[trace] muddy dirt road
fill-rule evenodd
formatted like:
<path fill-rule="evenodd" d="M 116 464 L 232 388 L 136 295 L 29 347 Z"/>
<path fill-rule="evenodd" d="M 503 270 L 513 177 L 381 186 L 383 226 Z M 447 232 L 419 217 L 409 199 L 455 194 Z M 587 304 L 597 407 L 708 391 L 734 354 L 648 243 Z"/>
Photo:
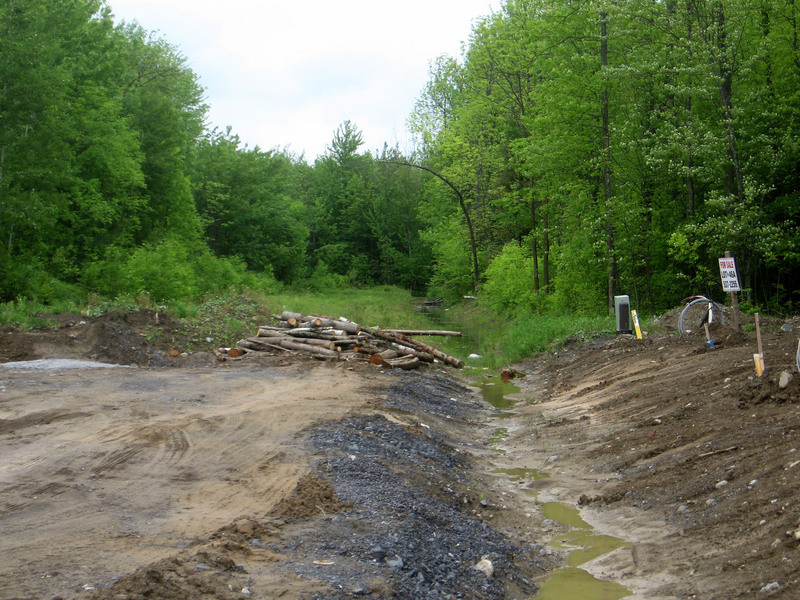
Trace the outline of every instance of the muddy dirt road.
<path fill-rule="evenodd" d="M 797 598 L 800 514 L 800 383 L 794 364 L 798 322 L 765 322 L 766 376 L 753 377 L 754 336 L 716 327 L 714 350 L 698 335 L 652 334 L 643 341 L 618 338 L 570 344 L 563 352 L 514 365 L 520 375 L 506 388 L 492 372 L 476 383 L 501 391 L 494 407 L 451 371 L 385 372 L 372 367 L 275 356 L 223 364 L 203 352 L 176 359 L 170 368 L 146 366 L 166 363 L 164 348 L 149 347 L 133 320 L 73 324 L 41 334 L 2 332 L 0 376 L 0 598 L 284 598 L 474 598 L 478 599 L 655 598 Z M 56 357 L 139 363 L 129 368 L 36 368 L 6 362 Z"/>

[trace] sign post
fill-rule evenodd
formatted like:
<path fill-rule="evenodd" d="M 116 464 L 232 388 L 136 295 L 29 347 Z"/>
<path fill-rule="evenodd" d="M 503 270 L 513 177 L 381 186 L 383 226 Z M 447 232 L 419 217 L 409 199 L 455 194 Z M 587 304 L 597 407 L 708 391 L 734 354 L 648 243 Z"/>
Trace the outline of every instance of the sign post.
<path fill-rule="evenodd" d="M 735 260 L 729 251 L 725 251 L 725 257 L 718 259 L 723 289 L 723 291 L 731 293 L 733 318 L 734 326 L 737 331 L 741 331 L 741 322 L 737 294 L 741 289 L 738 277 Z"/>

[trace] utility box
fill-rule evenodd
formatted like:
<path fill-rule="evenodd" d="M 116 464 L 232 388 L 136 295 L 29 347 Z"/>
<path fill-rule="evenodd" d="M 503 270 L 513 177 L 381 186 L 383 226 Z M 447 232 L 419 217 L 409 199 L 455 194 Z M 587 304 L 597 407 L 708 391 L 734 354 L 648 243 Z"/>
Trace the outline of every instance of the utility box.
<path fill-rule="evenodd" d="M 632 334 L 631 321 L 630 300 L 628 295 L 621 295 L 614 298 L 615 306 L 617 333 L 624 334 Z"/>

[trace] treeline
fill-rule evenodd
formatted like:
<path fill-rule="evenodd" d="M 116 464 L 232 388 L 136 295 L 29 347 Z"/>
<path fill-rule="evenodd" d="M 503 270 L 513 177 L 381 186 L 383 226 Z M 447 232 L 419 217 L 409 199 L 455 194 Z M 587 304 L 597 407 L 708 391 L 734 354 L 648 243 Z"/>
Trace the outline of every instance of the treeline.
<path fill-rule="evenodd" d="M 433 65 L 428 85 L 415 110 L 414 125 L 425 141 L 428 160 L 466 194 L 479 263 L 475 275 L 485 281 L 484 293 L 500 307 L 556 305 L 587 310 L 612 300 L 616 293 L 630 294 L 639 306 L 656 308 L 673 305 L 692 293 L 721 294 L 717 261 L 728 250 L 738 259 L 740 279 L 749 301 L 778 310 L 795 310 L 800 300 L 800 143 L 800 6 L 793 0 L 507 0 L 500 11 L 475 26 L 463 62 L 444 57 Z M 467 278 L 463 266 L 445 259 L 450 246 L 470 237 L 464 220 L 455 212 L 450 223 L 441 222 L 435 249 L 437 282 Z"/>
<path fill-rule="evenodd" d="M 46 302 L 88 293 L 109 297 L 146 294 L 156 301 L 189 298 L 239 285 L 270 289 L 283 284 L 302 282 L 311 287 L 378 284 L 397 284 L 423 293 L 430 277 L 430 245 L 419 238 L 426 225 L 419 215 L 422 184 L 418 175 L 388 162 L 397 156 L 387 148 L 380 158 L 360 151 L 361 133 L 347 121 L 336 131 L 326 154 L 310 166 L 300 157 L 243 146 L 234 132 L 207 129 L 203 89 L 177 48 L 133 24 L 115 24 L 110 8 L 98 0 L 11 0 L 0 7 L 0 302 L 24 297 Z"/>
<path fill-rule="evenodd" d="M 11 0 L 0 9 L 0 302 L 25 297 L 45 302 L 92 293 L 107 297 L 145 293 L 156 301 L 189 298 L 239 285 L 271 290 L 288 283 L 323 290 L 332 286 L 396 284 L 422 294 L 454 298 L 477 293 L 497 310 L 530 312 L 555 308 L 597 312 L 617 293 L 628 293 L 641 308 L 661 309 L 695 293 L 720 294 L 715 259 L 729 249 L 737 258 L 748 301 L 776 310 L 796 309 L 799 285 L 800 61 L 794 0 L 616 0 L 512 0 L 474 26 L 464 57 L 436 59 L 410 122 L 419 140 L 419 154 L 407 157 L 388 147 L 376 153 L 364 152 L 360 130 L 348 120 L 337 129 L 325 154 L 310 164 L 301 155 L 244 146 L 233 131 L 208 130 L 202 88 L 179 50 L 135 24 L 116 24 L 108 7 L 98 0 Z"/>

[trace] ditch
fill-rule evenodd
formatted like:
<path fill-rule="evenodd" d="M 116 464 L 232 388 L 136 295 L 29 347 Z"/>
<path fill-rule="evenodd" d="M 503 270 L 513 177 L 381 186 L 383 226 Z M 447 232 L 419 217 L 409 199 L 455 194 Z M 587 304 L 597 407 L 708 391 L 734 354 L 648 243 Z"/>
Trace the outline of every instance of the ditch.
<path fill-rule="evenodd" d="M 616 537 L 596 533 L 593 526 L 585 521 L 579 509 L 559 502 L 540 502 L 538 491 L 518 485 L 519 483 L 545 480 L 551 477 L 547 471 L 534 468 L 512 467 L 495 469 L 491 472 L 502 476 L 515 485 L 512 489 L 525 497 L 525 502 L 531 505 L 532 510 L 538 510 L 544 519 L 543 524 L 552 535 L 549 539 L 539 541 L 560 555 L 564 556 L 564 565 L 540 584 L 540 591 L 530 600 L 572 600 L 579 597 L 583 600 L 619 600 L 631 594 L 631 590 L 617 583 L 598 579 L 580 566 L 631 543 Z M 519 401 L 520 389 L 512 383 L 486 380 L 478 384 L 483 397 L 496 410 L 491 415 L 492 420 L 503 424 L 494 428 L 488 442 L 495 452 L 509 459 L 508 450 L 501 445 L 508 436 L 509 428 L 521 426 L 514 421 L 518 416 L 513 410 Z"/>

